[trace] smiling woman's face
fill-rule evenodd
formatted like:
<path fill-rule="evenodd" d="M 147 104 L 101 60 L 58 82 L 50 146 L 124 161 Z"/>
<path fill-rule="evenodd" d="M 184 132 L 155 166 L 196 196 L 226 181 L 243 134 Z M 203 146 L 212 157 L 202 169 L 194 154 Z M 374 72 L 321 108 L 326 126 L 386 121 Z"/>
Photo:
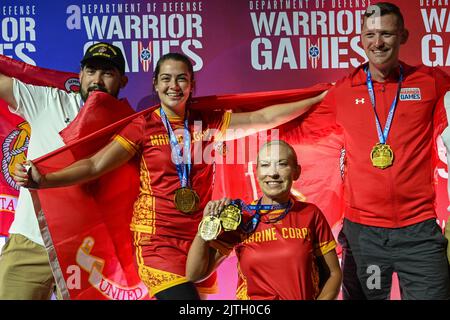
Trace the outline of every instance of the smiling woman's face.
<path fill-rule="evenodd" d="M 261 189 L 263 193 L 263 202 L 274 202 L 283 203 L 288 201 L 293 181 L 297 180 L 300 174 L 300 168 L 296 162 L 295 157 L 292 153 L 293 151 L 287 145 L 276 143 L 266 145 L 261 149 L 258 156 L 257 173 L 257 178 Z"/>
<path fill-rule="evenodd" d="M 169 59 L 163 62 L 160 68 L 159 73 L 154 80 L 155 91 L 157 92 L 162 106 L 173 110 L 180 106 L 184 107 L 188 99 L 193 88 L 192 76 L 187 65 L 183 62 Z"/>

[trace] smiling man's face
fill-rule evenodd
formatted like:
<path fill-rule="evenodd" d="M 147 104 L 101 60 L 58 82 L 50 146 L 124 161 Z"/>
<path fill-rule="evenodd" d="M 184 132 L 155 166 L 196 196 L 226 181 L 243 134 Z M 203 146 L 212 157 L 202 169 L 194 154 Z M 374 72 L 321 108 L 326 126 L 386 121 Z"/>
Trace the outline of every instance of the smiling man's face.
<path fill-rule="evenodd" d="M 126 85 L 127 79 L 116 67 L 109 63 L 105 63 L 104 61 L 94 59 L 86 63 L 82 68 L 79 75 L 80 83 L 81 87 L 80 92 L 84 102 L 93 91 L 103 91 L 117 98 L 120 90 L 122 88 Z"/>

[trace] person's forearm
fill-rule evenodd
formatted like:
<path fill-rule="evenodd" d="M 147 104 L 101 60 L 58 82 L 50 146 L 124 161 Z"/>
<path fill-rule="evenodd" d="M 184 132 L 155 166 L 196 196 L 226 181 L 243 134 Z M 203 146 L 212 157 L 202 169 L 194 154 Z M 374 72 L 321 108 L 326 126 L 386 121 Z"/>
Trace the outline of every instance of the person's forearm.
<path fill-rule="evenodd" d="M 341 284 L 341 273 L 339 272 L 331 272 L 329 277 L 328 279 L 324 285 L 318 297 L 317 296 L 317 300 L 332 300 L 336 299 L 339 293 Z"/>
<path fill-rule="evenodd" d="M 93 156 L 87 159 L 80 160 L 76 162 L 68 167 L 56 172 L 50 173 L 46 175 L 38 181 L 39 188 L 61 187 L 89 181 L 97 178 L 108 172 L 109 172 L 128 162 L 134 155 L 121 146 L 122 145 L 114 140 L 98 152 Z"/>
<path fill-rule="evenodd" d="M 13 94 L 13 82 L 12 78 L 9 77 L 2 74 L 0 74 L 0 99 L 2 99 L 7 102 L 8 105 L 15 109 L 17 108 L 17 104 Z"/>
<path fill-rule="evenodd" d="M 312 106 L 322 101 L 327 91 L 317 96 L 297 101 L 269 106 L 257 111 L 240 113 L 233 113 L 231 116 L 231 120 L 227 132 L 226 140 L 236 139 L 264 130 L 270 129 L 292 120 L 307 112 Z M 239 129 L 237 133 L 236 130 L 229 130 L 231 129 Z M 228 132 L 231 132 L 235 135 L 232 135 Z"/>
<path fill-rule="evenodd" d="M 43 175 L 41 180 L 39 183 L 39 188 L 46 188 L 61 187 L 86 182 L 94 179 L 100 176 L 101 172 L 96 169 L 94 163 L 89 159 L 84 159 L 75 163 L 70 166 L 59 171 L 54 172 Z"/>
<path fill-rule="evenodd" d="M 260 129 L 269 129 L 290 121 L 296 118 L 305 113 L 315 104 L 320 102 L 323 98 L 323 94 L 317 96 L 302 100 L 283 104 L 275 105 L 257 111 L 257 116 L 263 117 L 259 122 L 267 125 L 263 128 Z"/>
<path fill-rule="evenodd" d="M 197 234 L 192 244 L 188 254 L 186 265 L 186 278 L 190 281 L 194 282 L 198 281 L 206 276 L 208 272 L 210 261 L 210 252 L 211 248 L 207 242 L 201 238 L 199 234 Z"/>

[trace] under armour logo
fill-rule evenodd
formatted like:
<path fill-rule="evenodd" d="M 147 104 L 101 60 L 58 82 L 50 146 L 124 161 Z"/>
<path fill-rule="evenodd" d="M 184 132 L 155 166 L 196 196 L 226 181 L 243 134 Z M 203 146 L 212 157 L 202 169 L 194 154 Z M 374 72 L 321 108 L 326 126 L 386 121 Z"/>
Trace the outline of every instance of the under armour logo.
<path fill-rule="evenodd" d="M 358 103 L 364 104 L 365 102 L 365 98 L 360 98 L 362 99 L 355 99 L 355 104 L 360 104 Z"/>

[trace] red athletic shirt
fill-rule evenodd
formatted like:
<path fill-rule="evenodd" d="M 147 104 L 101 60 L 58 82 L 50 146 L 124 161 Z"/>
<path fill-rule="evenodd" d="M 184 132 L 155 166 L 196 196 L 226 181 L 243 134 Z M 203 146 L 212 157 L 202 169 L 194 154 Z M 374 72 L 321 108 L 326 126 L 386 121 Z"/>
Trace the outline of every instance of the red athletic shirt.
<path fill-rule="evenodd" d="M 197 227 L 202 218 L 202 209 L 211 198 L 213 179 L 213 166 L 211 161 L 204 161 L 204 154 L 209 153 L 213 154 L 214 129 L 224 132 L 228 127 L 230 119 L 230 112 L 203 112 L 189 111 L 189 126 L 191 134 L 191 159 L 193 163 L 190 176 L 192 188 L 196 191 L 200 198 L 200 209 L 193 214 L 185 214 L 176 209 L 173 201 L 175 192 L 181 186 L 175 165 L 171 159 L 171 148 L 167 131 L 160 117 L 159 108 L 145 115 L 137 118 L 121 131 L 114 139 L 130 150 L 136 150 L 141 154 L 140 169 L 140 193 L 135 203 L 131 226 L 131 230 L 164 236 L 174 236 L 179 239 L 186 240 L 192 240 L 197 231 Z M 183 118 L 168 118 L 180 143 L 183 138 Z"/>
<path fill-rule="evenodd" d="M 383 170 L 373 166 L 370 158 L 371 150 L 379 140 L 376 127 L 375 116 L 366 84 L 366 74 L 362 66 L 358 68 L 349 76 L 340 81 L 328 93 L 321 106 L 332 110 L 337 123 L 342 127 L 344 132 L 346 155 L 344 184 L 345 204 L 345 217 L 354 222 L 366 225 L 391 228 L 403 227 L 436 217 L 434 204 L 435 196 L 434 187 L 433 146 L 435 142 L 433 138 L 433 130 L 443 131 L 447 124 L 443 103 L 437 103 L 449 88 L 450 76 L 439 70 L 426 67 L 412 67 L 402 63 L 404 71 L 404 80 L 401 86 L 400 96 L 386 143 L 391 146 L 394 154 L 393 165 Z M 383 130 L 386 123 L 388 113 L 397 91 L 399 77 L 393 77 L 383 83 L 373 82 L 376 101 L 376 108 Z"/>
<path fill-rule="evenodd" d="M 334 249 L 336 244 L 328 224 L 322 212 L 315 205 L 294 200 L 294 205 L 287 215 L 280 221 L 273 223 L 263 223 L 268 217 L 273 218 L 283 213 L 283 210 L 274 211 L 263 217 L 254 233 L 234 248 L 238 259 L 238 286 L 236 295 L 238 299 L 249 299 L 253 300 L 266 299 L 274 300 L 283 299 L 294 300 L 315 299 L 318 294 L 318 272 L 315 257 L 323 255 Z"/>

